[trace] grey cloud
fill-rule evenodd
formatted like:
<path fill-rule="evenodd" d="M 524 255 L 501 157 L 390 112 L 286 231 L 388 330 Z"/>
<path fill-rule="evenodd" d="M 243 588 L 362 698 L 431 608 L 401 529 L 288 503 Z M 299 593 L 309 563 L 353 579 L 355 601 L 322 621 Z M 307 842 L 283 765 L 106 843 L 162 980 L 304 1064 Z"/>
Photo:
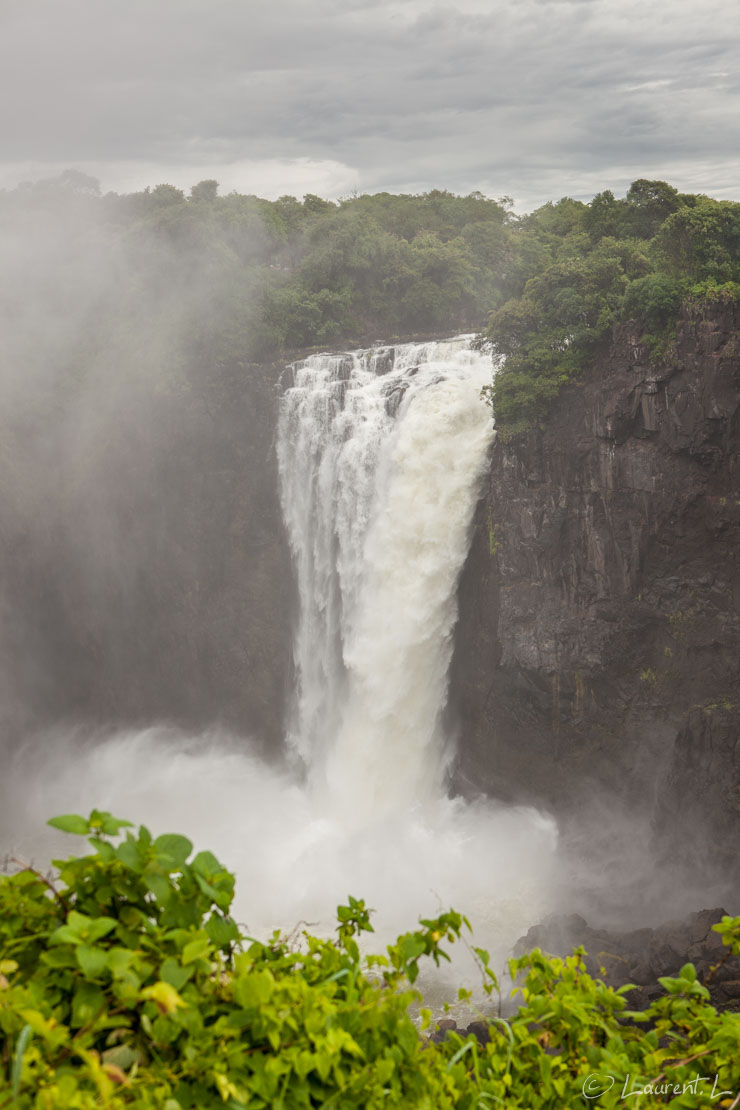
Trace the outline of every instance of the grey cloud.
<path fill-rule="evenodd" d="M 707 192 L 714 188 L 709 174 L 726 164 L 740 140 L 740 93 L 734 75 L 740 37 L 733 0 L 709 0 L 701 9 L 691 0 L 649 6 L 626 0 L 499 0 L 494 4 L 462 0 L 458 6 L 394 0 L 284 0 L 281 4 L 235 0 L 160 0 L 156 6 L 140 0 L 58 0 L 7 4 L 0 19 L 1 124 L 7 161 L 97 162 L 137 161 L 171 165 L 236 161 L 240 159 L 333 159 L 357 170 L 362 188 L 444 187 L 465 191 L 481 185 L 537 202 L 547 198 L 538 181 L 570 181 L 603 172 L 599 187 L 613 187 L 637 165 L 639 173 L 668 176 L 678 157 L 693 164 Z"/>

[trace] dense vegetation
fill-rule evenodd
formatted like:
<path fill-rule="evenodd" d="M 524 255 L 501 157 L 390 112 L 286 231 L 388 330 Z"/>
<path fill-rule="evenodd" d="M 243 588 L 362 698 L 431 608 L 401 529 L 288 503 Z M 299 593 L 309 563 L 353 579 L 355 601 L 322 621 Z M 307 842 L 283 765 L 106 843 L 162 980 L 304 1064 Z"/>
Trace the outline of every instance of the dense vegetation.
<path fill-rule="evenodd" d="M 467 921 L 452 910 L 399 938 L 383 955 L 362 956 L 356 936 L 372 928 L 365 903 L 354 899 L 339 908 L 336 940 L 294 934 L 261 941 L 242 935 L 230 914 L 235 879 L 209 851 L 195 854 L 189 839 L 172 833 L 154 838 L 143 826 L 134 834 L 127 823 L 95 810 L 88 819 L 71 815 L 51 820 L 56 827 L 88 838 L 92 853 L 58 861 L 54 880 L 26 866 L 0 878 L 0 1108 L 11 1110 L 123 1110 L 205 1110 L 209 1107 L 356 1108 L 550 1108 L 622 1105 L 626 1094 L 641 1105 L 737 1106 L 740 1089 L 740 1013 L 716 1013 L 690 964 L 675 978 L 661 980 L 666 992 L 645 1014 L 629 1013 L 624 996 L 586 974 L 579 952 L 562 961 L 535 951 L 511 963 L 520 1007 L 510 1018 L 490 1017 L 490 1043 L 453 1034 L 437 1045 L 425 1037 L 430 1015 L 422 1011 L 421 1031 L 409 1015 L 420 960 L 446 958 L 442 945 L 459 939 Z M 740 952 L 740 919 L 726 918 L 718 928 L 730 950 Z M 475 949 L 491 1003 L 499 988 L 485 951 Z"/>
<path fill-rule="evenodd" d="M 207 397 L 225 374 L 305 348 L 351 345 L 409 335 L 475 330 L 505 362 L 490 391 L 498 427 L 511 435 L 542 417 L 563 384 L 580 374 L 608 343 L 614 324 L 633 318 L 656 353 L 665 352 L 681 305 L 687 298 L 704 302 L 740 297 L 740 204 L 681 193 L 663 181 L 636 180 L 622 200 L 605 190 L 588 204 L 566 198 L 518 218 L 506 198 L 498 202 L 476 193 L 461 197 L 438 189 L 421 195 L 357 195 L 334 203 L 313 195 L 272 201 L 235 193 L 219 197 L 216 181 L 200 181 L 189 193 L 165 184 L 130 195 L 100 194 L 96 181 L 72 170 L 58 178 L 0 193 L 0 227 L 20 227 L 28 243 L 67 226 L 81 257 L 70 263 L 59 249 L 52 262 L 70 272 L 69 284 L 54 292 L 58 306 L 73 306 L 93 280 L 100 279 L 69 357 L 75 365 L 71 384 L 90 374 L 90 365 L 119 348 L 131 360 L 131 336 L 141 332 L 142 377 L 156 378 L 158 389 Z M 7 292 L 9 317 L 16 320 L 35 291 L 14 280 Z M 98 255 L 89 244 L 97 235 Z"/>
<path fill-rule="evenodd" d="M 120 290 L 113 309 L 126 317 L 135 309 L 161 312 L 163 301 L 184 300 L 195 286 L 201 299 L 184 345 L 198 344 L 203 355 L 240 361 L 273 357 L 287 349 L 382 339 L 401 334 L 478 327 L 499 298 L 497 291 L 509 217 L 507 207 L 475 193 L 463 198 L 437 189 L 421 196 L 361 195 L 334 203 L 309 194 L 301 201 L 287 195 L 274 202 L 234 193 L 220 198 L 216 181 L 204 181 L 193 187 L 190 196 L 167 184 L 133 194 L 100 196 L 96 181 L 70 170 L 63 176 L 0 194 L 0 223 L 19 219 L 43 227 L 44 213 L 51 211 L 63 221 L 103 232 L 125 257 L 130 274 L 127 288 Z"/>
<path fill-rule="evenodd" d="M 702 302 L 740 299 L 740 204 L 681 193 L 663 181 L 636 180 L 622 200 L 606 190 L 587 204 L 564 198 L 509 224 L 506 256 L 508 301 L 492 313 L 483 337 L 505 361 L 490 391 L 497 424 L 506 435 L 516 434 L 544 415 L 563 384 L 580 374 L 607 347 L 614 325 L 629 318 L 635 321 L 651 351 L 658 356 L 668 349 L 681 305 L 686 299 Z"/>

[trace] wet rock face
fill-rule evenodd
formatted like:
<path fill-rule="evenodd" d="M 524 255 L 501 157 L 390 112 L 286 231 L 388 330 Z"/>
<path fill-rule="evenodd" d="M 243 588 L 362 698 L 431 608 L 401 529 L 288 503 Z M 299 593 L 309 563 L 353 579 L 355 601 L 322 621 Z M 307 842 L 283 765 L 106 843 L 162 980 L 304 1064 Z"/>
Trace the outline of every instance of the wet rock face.
<path fill-rule="evenodd" d="M 484 1046 L 492 1040 L 492 1031 L 496 1028 L 486 1020 L 474 1020 L 466 1026 L 459 1025 L 455 1019 L 445 1019 L 437 1021 L 429 1039 L 433 1043 L 443 1043 L 452 1032 L 463 1038 L 474 1035 L 479 1043 Z"/>
<path fill-rule="evenodd" d="M 460 613 L 451 681 L 450 711 L 460 730 L 458 782 L 467 788 L 547 805 L 557 813 L 570 813 L 595 791 L 648 817 L 668 846 L 677 835 L 702 866 L 708 847 L 719 868 L 732 862 L 740 818 L 740 310 L 731 305 L 706 314 L 687 312 L 680 322 L 675 350 L 662 360 L 652 359 L 631 326 L 618 328 L 610 350 L 583 381 L 564 390 L 546 424 L 514 442 L 495 443 L 489 488 L 479 507 L 473 544 L 459 587 Z"/>
<path fill-rule="evenodd" d="M 615 988 L 629 983 L 635 986 L 626 997 L 631 1008 L 644 1009 L 665 992 L 658 981 L 660 977 L 676 977 L 684 964 L 691 962 L 696 967 L 698 979 L 708 987 L 714 1006 L 725 1009 L 740 1009 L 740 958 L 730 955 L 719 934 L 711 928 L 725 916 L 725 909 L 717 908 L 692 913 L 682 920 L 664 924 L 656 928 L 645 928 L 621 933 L 591 928 L 581 916 L 576 914 L 554 917 L 529 929 L 528 933 L 516 943 L 515 954 L 520 955 L 537 947 L 555 956 L 567 956 L 577 945 L 586 948 L 586 964 L 588 972 Z"/>

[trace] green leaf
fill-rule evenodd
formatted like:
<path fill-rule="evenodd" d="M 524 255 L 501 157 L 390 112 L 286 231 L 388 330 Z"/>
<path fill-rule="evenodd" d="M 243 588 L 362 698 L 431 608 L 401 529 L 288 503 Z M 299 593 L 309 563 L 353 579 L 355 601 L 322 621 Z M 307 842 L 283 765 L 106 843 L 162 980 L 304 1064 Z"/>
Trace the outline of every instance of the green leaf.
<path fill-rule="evenodd" d="M 19 1034 L 13 1061 L 11 1076 L 11 1091 L 12 1099 L 16 1100 L 19 1093 L 22 1070 L 23 1060 L 27 1046 L 32 1036 L 33 1031 L 30 1024 L 26 1024 Z"/>
<path fill-rule="evenodd" d="M 219 891 L 202 877 L 199 873 L 195 873 L 194 878 L 201 891 L 216 905 L 222 909 L 228 909 L 232 899 L 231 891 Z"/>
<path fill-rule="evenodd" d="M 108 965 L 114 977 L 120 979 L 124 978 L 129 979 L 134 975 L 130 971 L 130 966 L 136 957 L 136 953 L 130 949 L 122 947 L 115 947 L 107 950 Z"/>
<path fill-rule="evenodd" d="M 107 835 L 115 835 L 119 832 L 121 828 L 128 827 L 133 827 L 133 823 L 127 820 L 115 818 L 110 813 L 102 813 L 101 828 L 103 833 Z"/>
<path fill-rule="evenodd" d="M 205 924 L 205 929 L 212 943 L 218 948 L 222 948 L 238 939 L 239 935 L 238 927 L 234 921 L 217 914 L 213 914 Z"/>
<path fill-rule="evenodd" d="M 75 950 L 65 945 L 64 947 L 53 947 L 40 955 L 40 960 L 46 965 L 53 968 L 72 967 L 76 967 L 77 963 L 75 954 Z"/>
<path fill-rule="evenodd" d="M 475 1052 L 476 1042 L 472 1040 L 467 1040 L 454 1054 L 450 1059 L 446 1069 L 450 1072 L 455 1065 L 468 1051 Z"/>
<path fill-rule="evenodd" d="M 87 945 L 79 945 L 76 949 L 76 958 L 79 965 L 86 976 L 90 978 L 96 978 L 103 974 L 108 968 L 108 952 L 104 949 Z"/>
<path fill-rule="evenodd" d="M 93 919 L 86 931 L 86 939 L 93 941 L 98 940 L 113 930 L 116 926 L 117 922 L 114 918 L 102 916 Z"/>
<path fill-rule="evenodd" d="M 47 824 L 62 831 L 77 835 L 86 835 L 91 831 L 88 820 L 79 815 L 70 814 L 54 817 L 48 820 Z"/>
<path fill-rule="evenodd" d="M 211 944 L 207 937 L 197 937 L 185 945 L 182 951 L 182 964 L 188 964 L 198 959 L 204 958 L 208 958 L 211 952 Z"/>
<path fill-rule="evenodd" d="M 177 961 L 172 958 L 168 958 L 161 964 L 160 971 L 160 980 L 169 984 L 179 992 L 188 980 L 193 976 L 195 969 L 193 966 L 187 967 L 182 967 Z"/>
<path fill-rule="evenodd" d="M 211 880 L 226 870 L 210 851 L 201 851 L 194 858 L 191 865 L 195 871 L 207 879 Z"/>
<path fill-rule="evenodd" d="M 272 995 L 274 987 L 274 981 L 272 975 L 267 971 L 254 971 L 234 979 L 233 984 L 234 997 L 238 1004 L 245 1009 L 262 1007 L 268 1002 Z"/>
<path fill-rule="evenodd" d="M 424 940 L 418 933 L 405 936 L 400 946 L 400 954 L 401 958 L 404 963 L 416 959 L 426 951 L 426 945 Z"/>
<path fill-rule="evenodd" d="M 125 1071 L 129 1069 L 132 1064 L 140 1060 L 140 1054 L 136 1051 L 128 1044 L 121 1044 L 109 1048 L 102 1052 L 101 1059 L 104 1064 L 111 1064 Z"/>
<path fill-rule="evenodd" d="M 115 851 L 112 845 L 98 837 L 89 837 L 88 841 L 103 861 L 107 864 L 117 857 Z"/>
<path fill-rule="evenodd" d="M 53 1019 L 46 1018 L 40 1011 L 27 1008 L 20 1008 L 18 1012 L 30 1026 L 34 1033 L 40 1036 L 51 1046 L 56 1047 L 69 1039 L 69 1030 L 62 1024 L 58 1023 Z"/>
<path fill-rule="evenodd" d="M 136 845 L 132 840 L 126 840 L 118 846 L 115 850 L 117 858 L 126 866 L 139 874 L 143 869 L 143 861 Z"/>
<path fill-rule="evenodd" d="M 144 874 L 144 881 L 149 890 L 153 893 L 160 906 L 166 906 L 170 901 L 173 893 L 170 881 L 164 874 Z"/>
<path fill-rule="evenodd" d="M 322 1049 L 315 1054 L 315 1066 L 318 1073 L 322 1080 L 326 1081 L 330 1073 L 333 1061 L 329 1053 Z"/>
<path fill-rule="evenodd" d="M 193 843 L 184 836 L 173 834 L 165 834 L 156 838 L 152 844 L 159 861 L 169 863 L 179 868 L 184 865 L 193 850 Z"/>
<path fill-rule="evenodd" d="M 115 919 L 108 917 L 91 918 L 72 910 L 68 916 L 67 923 L 54 931 L 49 938 L 49 945 L 62 944 L 78 944 L 95 941 L 108 934 L 118 924 Z"/>
<path fill-rule="evenodd" d="M 48 938 L 48 943 L 50 946 L 61 945 L 77 945 L 84 942 L 84 939 L 75 929 L 68 925 L 64 925 L 57 928 Z"/>
<path fill-rule="evenodd" d="M 87 915 L 79 913 L 78 911 L 72 910 L 68 915 L 67 920 L 67 924 L 72 931 L 82 938 L 87 937 L 89 927 L 91 926 L 93 919 Z"/>
<path fill-rule="evenodd" d="M 80 1027 L 90 1024 L 105 1008 L 105 996 L 99 988 L 90 983 L 84 982 L 76 990 L 73 1000 L 71 1026 Z"/>

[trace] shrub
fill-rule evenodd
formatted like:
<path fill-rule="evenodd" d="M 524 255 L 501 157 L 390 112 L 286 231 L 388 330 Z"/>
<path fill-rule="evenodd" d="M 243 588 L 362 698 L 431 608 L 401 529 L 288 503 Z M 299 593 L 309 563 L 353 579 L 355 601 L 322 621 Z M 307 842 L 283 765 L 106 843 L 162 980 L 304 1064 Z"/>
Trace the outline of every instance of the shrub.
<path fill-rule="evenodd" d="M 508 301 L 491 313 L 480 339 L 505 359 L 487 393 L 500 432 L 505 439 L 517 435 L 543 418 L 562 387 L 599 361 L 615 324 L 630 319 L 637 320 L 643 332 L 643 343 L 653 357 L 665 356 L 675 336 L 675 325 L 687 291 L 694 302 L 727 303 L 736 299 L 740 242 L 740 204 L 681 194 L 665 182 L 641 179 L 633 183 L 623 201 L 608 191 L 600 194 L 587 206 L 563 199 L 557 206 L 546 205 L 511 226 L 505 277 L 500 286 L 508 292 Z"/>
<path fill-rule="evenodd" d="M 614 991 L 585 973 L 581 949 L 566 959 L 550 959 L 537 950 L 509 963 L 521 1006 L 511 1018 L 489 1017 L 490 1043 L 454 1034 L 438 1045 L 429 1041 L 410 1016 L 409 1007 L 421 999 L 413 987 L 421 958 L 447 959 L 442 943 L 456 941 L 468 922 L 454 910 L 424 921 L 381 954 L 362 957 L 356 937 L 372 930 L 368 907 L 356 898 L 339 907 L 336 940 L 274 935 L 265 943 L 242 935 L 229 914 L 235 879 L 208 851 L 194 855 L 188 838 L 172 834 L 153 838 L 144 826 L 134 835 L 129 823 L 95 810 L 88 819 L 68 815 L 49 823 L 88 838 L 92 853 L 57 862 L 58 878 L 52 881 L 29 867 L 0 878 L 0 1108 L 11 1110 L 123 1110 L 196 1110 L 265 1107 L 408 1108 L 478 1110 L 498 1106 L 517 1108 L 612 1107 L 642 1091 L 640 1105 L 659 1105 L 668 1086 L 675 1107 L 730 1106 L 740 1086 L 740 1014 L 715 1012 L 690 963 L 674 978 L 661 980 L 666 992 L 645 1014 L 628 1012 L 624 988 Z M 726 918 L 718 928 L 731 951 L 740 952 L 740 918 Z M 488 995 L 495 997 L 499 987 L 484 949 L 475 949 Z"/>
<path fill-rule="evenodd" d="M 681 305 L 683 289 L 680 283 L 665 273 L 656 272 L 632 281 L 626 290 L 623 307 L 625 315 L 633 317 L 650 330 L 664 327 L 670 320 L 675 319 Z"/>

